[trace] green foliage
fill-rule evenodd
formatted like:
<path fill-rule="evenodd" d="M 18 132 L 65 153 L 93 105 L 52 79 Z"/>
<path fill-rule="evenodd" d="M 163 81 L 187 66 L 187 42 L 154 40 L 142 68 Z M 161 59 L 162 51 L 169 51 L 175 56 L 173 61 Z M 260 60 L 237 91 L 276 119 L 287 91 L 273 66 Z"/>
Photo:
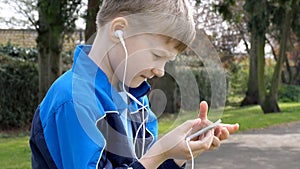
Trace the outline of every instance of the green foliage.
<path fill-rule="evenodd" d="M 74 30 L 75 26 L 75 21 L 78 17 L 78 13 L 80 8 L 81 0 L 57 0 L 47 1 L 39 0 L 37 6 L 41 15 L 43 16 L 43 17 L 39 19 L 43 19 L 49 26 L 49 28 L 53 30 L 52 34 L 54 35 L 52 36 L 60 36 L 59 34 L 63 33 L 64 32 L 71 32 Z M 46 25 L 41 25 L 44 26 Z"/>
<path fill-rule="evenodd" d="M 34 48 L 23 48 L 12 44 L 12 43 L 9 42 L 5 45 L 0 44 L 0 53 L 2 53 L 11 56 L 13 58 L 14 58 L 26 61 L 37 62 L 38 57 L 38 53 L 36 49 Z"/>
<path fill-rule="evenodd" d="M 236 1 L 234 0 L 226 0 L 228 1 L 224 1 L 220 3 L 214 5 L 214 9 L 222 15 L 225 20 L 230 20 L 234 19 L 234 14 L 232 10 L 231 11 L 231 7 L 236 5 Z"/>
<path fill-rule="evenodd" d="M 229 83 L 229 77 L 227 73 L 228 72 L 224 72 L 226 77 L 219 77 L 224 75 L 223 69 L 215 69 L 211 70 L 201 69 L 199 70 L 194 70 L 193 73 L 196 79 L 199 90 L 200 98 L 200 100 L 204 100 L 208 102 L 208 104 L 214 108 L 221 107 L 219 106 L 224 106 L 224 104 L 226 100 L 226 96 L 228 91 Z M 219 81 L 223 78 L 226 78 L 223 80 L 226 80 L 225 84 L 221 81 Z M 215 87 L 212 87 L 212 83 L 214 83 Z"/>
<path fill-rule="evenodd" d="M 258 0 L 246 0 L 245 3 L 244 7 L 245 11 L 249 14 L 248 29 L 251 30 L 255 29 L 256 35 L 257 36 L 266 36 L 264 35 L 268 32 L 268 28 L 270 24 L 270 20 L 269 19 L 271 10 L 270 9 L 270 3 L 266 0 L 256 1 Z"/>
<path fill-rule="evenodd" d="M 239 59 L 235 59 L 229 62 L 228 62 L 229 80 L 229 89 L 227 101 L 227 105 L 236 105 L 234 106 L 240 105 L 240 103 L 242 100 L 247 90 L 247 84 L 249 76 L 249 67 L 248 58 L 243 58 Z"/>
<path fill-rule="evenodd" d="M 186 108 L 183 110 L 191 110 L 198 109 L 198 105 L 199 103 L 195 103 L 195 99 L 199 99 L 200 101 L 204 100 L 208 102 L 208 104 L 214 108 L 221 107 L 219 106 L 224 106 L 224 104 L 226 100 L 226 96 L 228 89 L 228 77 L 225 71 L 225 75 L 227 77 L 220 77 L 224 75 L 223 69 L 216 69 L 208 68 L 200 67 L 202 68 L 192 69 L 177 69 L 179 75 L 182 79 L 183 82 L 192 83 L 191 78 L 195 79 L 197 84 L 199 94 L 200 98 L 194 98 L 197 95 L 194 93 L 185 93 L 188 92 L 195 92 L 192 90 L 187 90 L 184 94 L 180 94 L 186 96 L 184 99 L 190 101 L 184 101 L 187 103 L 194 103 L 196 104 L 190 105 L 182 105 Z M 223 80 L 226 80 L 225 85 L 221 78 L 226 78 Z M 189 108 L 194 108 L 192 109 L 187 109 Z M 188 70 L 192 70 L 191 72 Z M 190 77 L 193 76 L 195 77 Z M 191 87 L 193 86 L 188 86 Z"/>
<path fill-rule="evenodd" d="M 300 86 L 294 85 L 285 85 L 285 84 L 281 86 L 279 90 L 279 94 L 278 95 L 279 101 L 284 102 L 300 102 Z"/>
<path fill-rule="evenodd" d="M 37 106 L 38 102 L 37 94 L 38 90 L 38 74 L 37 65 L 34 61 L 36 60 L 36 54 L 34 49 L 24 49 L 17 47 L 10 46 L 0 47 L 0 89 L 0 129 L 24 128 L 30 124 L 34 111 Z"/>
<path fill-rule="evenodd" d="M 299 11 L 300 5 L 300 0 L 295 0 L 295 4 L 292 5 L 292 9 L 293 11 L 292 16 L 293 18 L 291 26 L 295 34 L 297 35 L 299 41 L 300 37 L 300 15 Z"/>
<path fill-rule="evenodd" d="M 220 65 L 216 62 L 207 60 L 206 59 L 205 64 L 202 59 L 192 55 L 182 55 L 178 56 L 175 62 L 175 69 L 178 76 L 175 80 L 180 79 L 181 81 L 189 84 L 185 87 L 193 87 L 191 84 L 196 83 L 200 97 L 196 95 L 196 91 L 191 89 L 185 90 L 183 94 L 177 94 L 182 96 L 184 100 L 187 105 L 182 106 L 186 108 L 183 110 L 193 110 L 198 109 L 199 105 L 196 100 L 203 100 L 207 101 L 209 105 L 215 108 L 222 106 L 224 106 L 228 89 L 229 83 L 228 75 L 225 69 Z M 178 92 L 183 92 L 182 90 Z M 179 86 L 183 86 L 179 84 Z"/>
<path fill-rule="evenodd" d="M 248 58 L 246 57 L 244 58 L 238 58 L 234 59 L 227 63 L 228 70 L 229 74 L 229 90 L 228 94 L 227 105 L 234 106 L 238 106 L 242 100 L 247 90 L 248 81 L 249 75 L 249 67 Z M 271 86 L 271 81 L 274 69 L 275 63 L 276 62 L 271 59 L 267 59 L 266 62 L 265 70 L 264 75 L 266 87 L 267 91 L 269 91 Z"/>
<path fill-rule="evenodd" d="M 23 48 L 9 43 L 6 45 L 0 45 L 0 112 L 0 130 L 3 129 L 24 128 L 30 125 L 33 114 L 38 104 L 38 72 L 37 63 L 38 53 L 35 48 Z M 62 53 L 63 67 L 64 72 L 71 68 L 72 64 L 73 53 L 69 51 Z"/>

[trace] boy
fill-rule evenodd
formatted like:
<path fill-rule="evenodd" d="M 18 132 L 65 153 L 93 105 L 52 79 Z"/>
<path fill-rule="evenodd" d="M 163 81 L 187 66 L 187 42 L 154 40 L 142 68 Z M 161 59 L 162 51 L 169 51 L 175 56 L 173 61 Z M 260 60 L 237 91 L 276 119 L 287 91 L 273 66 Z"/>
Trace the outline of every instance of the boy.
<path fill-rule="evenodd" d="M 177 54 L 183 51 L 194 38 L 195 34 L 195 27 L 189 5 L 187 0 L 105 0 L 98 14 L 97 21 L 98 28 L 96 37 L 92 46 L 78 46 L 75 51 L 73 68 L 57 79 L 51 87 L 36 111 L 32 124 L 30 143 L 32 154 L 32 168 L 104 168 L 108 169 L 115 168 L 150 168 L 182 168 L 186 160 L 197 156 L 206 150 L 219 146 L 220 140 L 228 138 L 229 133 L 236 132 L 239 126 L 233 125 L 225 127 L 220 126 L 214 131 L 209 131 L 205 135 L 187 142 L 185 140 L 186 136 L 202 128 L 210 123 L 207 119 L 207 105 L 204 101 L 200 105 L 199 119 L 187 121 L 157 141 L 157 121 L 155 115 L 151 112 L 146 94 L 151 89 L 146 80 L 156 76 L 160 77 L 164 75 L 164 67 L 167 62 L 174 59 Z"/>

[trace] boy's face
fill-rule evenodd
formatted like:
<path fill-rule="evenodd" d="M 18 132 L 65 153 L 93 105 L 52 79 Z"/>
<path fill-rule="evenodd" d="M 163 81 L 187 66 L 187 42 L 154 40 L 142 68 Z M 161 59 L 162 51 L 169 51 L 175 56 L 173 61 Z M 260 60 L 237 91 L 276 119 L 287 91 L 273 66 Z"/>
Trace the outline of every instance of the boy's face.
<path fill-rule="evenodd" d="M 168 38 L 163 36 L 147 34 L 143 34 L 128 38 L 125 40 L 128 53 L 127 67 L 125 83 L 128 86 L 134 88 L 139 86 L 142 82 L 155 76 L 160 77 L 164 76 L 164 67 L 167 62 L 175 59 L 179 51 L 174 47 L 179 43 L 175 40 L 168 42 Z M 123 80 L 123 76 L 125 60 L 125 53 L 123 48 L 121 44 L 118 44 L 110 51 L 109 56 L 111 66 L 114 72 L 114 76 L 118 78 L 121 82 Z"/>

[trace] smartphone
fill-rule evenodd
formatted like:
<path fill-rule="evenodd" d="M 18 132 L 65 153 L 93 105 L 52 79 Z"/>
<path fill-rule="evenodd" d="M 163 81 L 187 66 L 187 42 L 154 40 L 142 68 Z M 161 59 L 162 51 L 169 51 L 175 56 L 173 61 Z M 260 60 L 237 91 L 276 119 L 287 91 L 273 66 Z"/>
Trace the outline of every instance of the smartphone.
<path fill-rule="evenodd" d="M 211 124 L 204 128 L 203 128 L 197 132 L 187 137 L 186 140 L 188 140 L 188 141 L 207 132 L 208 131 L 215 128 L 221 123 L 221 119 L 220 119 L 215 122 Z"/>

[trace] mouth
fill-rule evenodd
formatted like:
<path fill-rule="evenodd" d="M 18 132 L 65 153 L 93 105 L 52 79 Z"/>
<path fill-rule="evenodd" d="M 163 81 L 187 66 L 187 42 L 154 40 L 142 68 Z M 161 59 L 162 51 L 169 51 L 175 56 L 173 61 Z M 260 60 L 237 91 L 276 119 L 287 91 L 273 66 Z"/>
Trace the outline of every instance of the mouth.
<path fill-rule="evenodd" d="M 154 77 L 152 76 L 141 75 L 142 78 L 147 79 L 152 79 Z"/>
<path fill-rule="evenodd" d="M 141 75 L 142 78 L 147 79 L 149 78 L 143 75 Z"/>

